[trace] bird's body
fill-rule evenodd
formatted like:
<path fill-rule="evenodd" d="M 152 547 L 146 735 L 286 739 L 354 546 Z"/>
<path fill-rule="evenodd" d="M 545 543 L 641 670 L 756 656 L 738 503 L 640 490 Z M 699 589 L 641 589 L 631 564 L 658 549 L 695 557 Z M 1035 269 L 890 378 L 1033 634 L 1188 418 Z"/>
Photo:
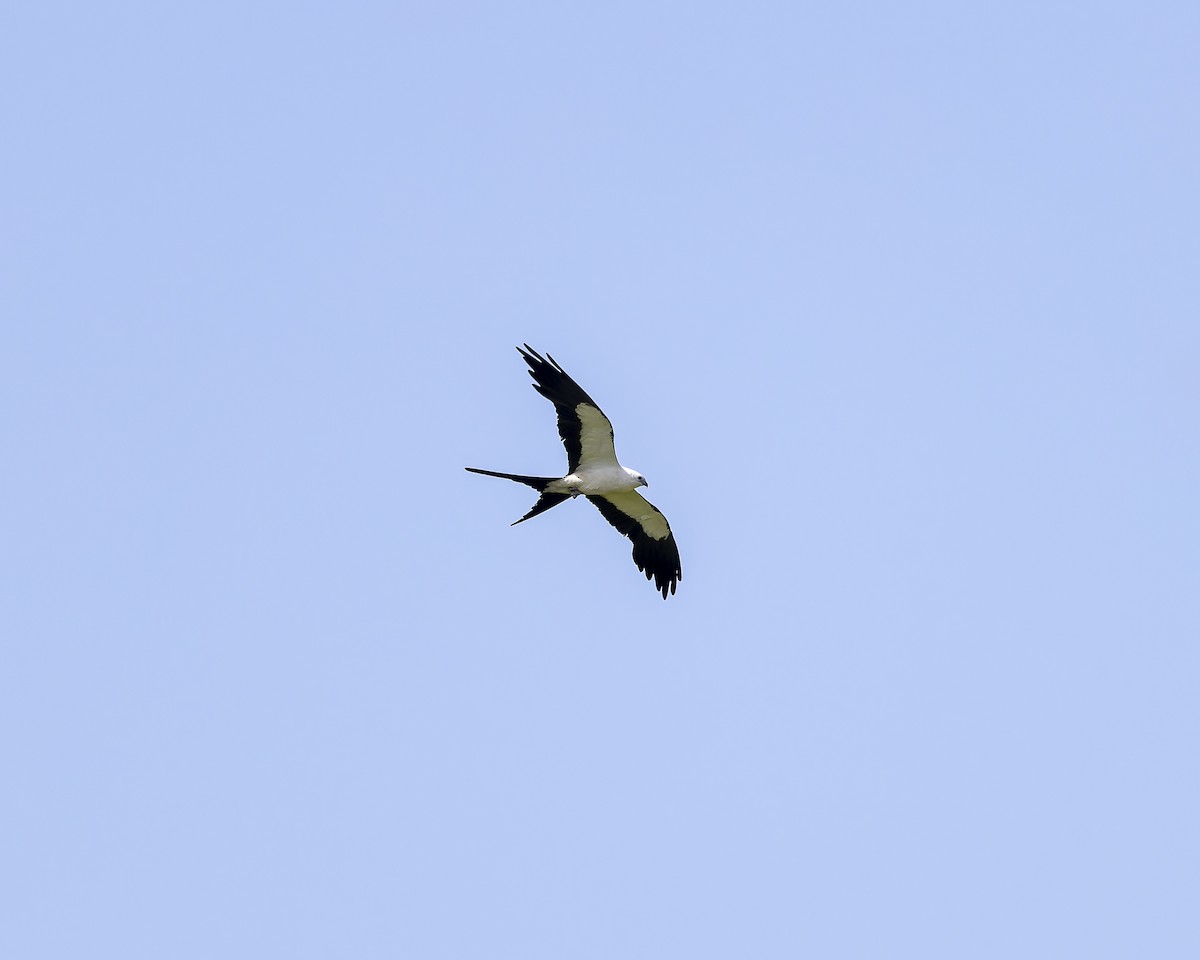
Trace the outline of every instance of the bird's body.
<path fill-rule="evenodd" d="M 589 467 L 583 465 L 573 473 L 554 481 L 546 488 L 548 492 L 567 494 L 571 496 L 584 495 L 601 495 L 630 492 L 646 484 L 643 477 L 635 471 L 618 465 L 595 464 Z"/>
<path fill-rule="evenodd" d="M 531 486 L 541 494 L 536 504 L 514 526 L 574 497 L 586 496 L 612 525 L 633 542 L 633 560 L 666 599 L 682 578 L 678 550 L 669 526 L 662 514 L 636 491 L 649 483 L 641 473 L 621 465 L 616 456 L 611 423 L 591 398 L 564 372 L 551 355 L 547 361 L 526 344 L 524 350 L 518 349 L 529 365 L 535 388 L 554 403 L 558 416 L 559 433 L 568 456 L 568 473 L 560 478 L 534 477 L 467 467 L 470 472 L 513 480 Z"/>

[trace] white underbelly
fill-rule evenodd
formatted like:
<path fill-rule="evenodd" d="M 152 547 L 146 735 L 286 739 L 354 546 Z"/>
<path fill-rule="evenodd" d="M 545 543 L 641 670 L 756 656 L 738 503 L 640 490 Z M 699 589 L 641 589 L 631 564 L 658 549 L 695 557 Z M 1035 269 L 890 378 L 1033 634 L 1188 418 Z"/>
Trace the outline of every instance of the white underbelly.
<path fill-rule="evenodd" d="M 600 495 L 635 490 L 640 484 L 621 468 L 613 469 L 607 467 L 590 471 L 583 468 L 547 486 L 547 492 L 590 495 Z"/>

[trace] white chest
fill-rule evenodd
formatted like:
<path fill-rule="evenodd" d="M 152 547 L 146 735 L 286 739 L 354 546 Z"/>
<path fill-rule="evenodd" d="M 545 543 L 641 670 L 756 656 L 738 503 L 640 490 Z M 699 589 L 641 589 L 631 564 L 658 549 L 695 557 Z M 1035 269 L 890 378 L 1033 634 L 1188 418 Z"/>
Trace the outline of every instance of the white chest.
<path fill-rule="evenodd" d="M 640 486 L 640 482 L 634 478 L 623 468 L 617 465 L 607 465 L 596 467 L 581 466 L 576 472 L 565 477 L 560 482 L 567 489 L 563 492 L 578 492 L 585 495 L 598 495 L 631 491 Z"/>

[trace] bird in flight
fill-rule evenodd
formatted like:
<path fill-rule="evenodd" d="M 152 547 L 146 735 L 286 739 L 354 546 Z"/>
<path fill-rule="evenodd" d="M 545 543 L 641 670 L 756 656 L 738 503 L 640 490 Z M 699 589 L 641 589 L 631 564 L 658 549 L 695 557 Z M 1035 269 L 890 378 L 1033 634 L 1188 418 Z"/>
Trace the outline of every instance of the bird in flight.
<path fill-rule="evenodd" d="M 466 467 L 469 472 L 512 480 L 532 487 L 541 494 L 532 509 L 512 525 L 518 524 L 582 494 L 597 507 L 606 520 L 633 543 L 632 559 L 665 599 L 675 593 L 677 582 L 682 579 L 678 548 L 666 518 L 636 491 L 649 483 L 641 473 L 621 465 L 616 456 L 612 424 L 599 407 L 548 353 L 545 359 L 525 343 L 525 349 L 516 348 L 529 366 L 534 388 L 554 404 L 557 414 L 558 430 L 568 457 L 568 473 L 560 478 L 534 477 Z"/>

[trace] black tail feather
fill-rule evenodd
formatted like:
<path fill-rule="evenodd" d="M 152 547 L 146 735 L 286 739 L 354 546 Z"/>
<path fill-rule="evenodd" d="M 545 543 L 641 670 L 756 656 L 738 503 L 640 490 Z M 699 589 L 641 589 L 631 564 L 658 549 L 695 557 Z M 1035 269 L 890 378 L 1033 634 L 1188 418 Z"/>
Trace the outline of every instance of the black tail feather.
<path fill-rule="evenodd" d="M 557 478 L 536 477 L 499 472 L 467 467 L 466 470 L 473 473 L 506 479 L 525 484 L 532 487 L 540 492 L 544 490 L 545 486 Z"/>
<path fill-rule="evenodd" d="M 518 520 L 513 523 L 514 526 L 539 514 L 544 512 L 570 498 L 568 494 L 546 493 L 542 493 L 540 497 L 531 510 Z"/>

